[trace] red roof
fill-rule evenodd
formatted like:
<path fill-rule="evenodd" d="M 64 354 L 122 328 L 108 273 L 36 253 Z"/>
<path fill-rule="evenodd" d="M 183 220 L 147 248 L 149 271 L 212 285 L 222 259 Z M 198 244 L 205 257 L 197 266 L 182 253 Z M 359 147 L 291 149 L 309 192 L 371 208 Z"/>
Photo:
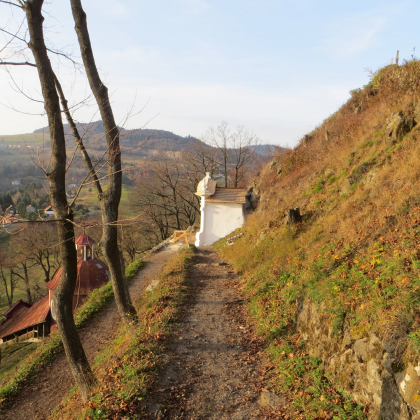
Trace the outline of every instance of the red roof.
<path fill-rule="evenodd" d="M 33 306 L 29 303 L 25 302 L 21 299 L 20 299 L 11 307 L 5 312 L 3 316 L 7 319 L 14 317 L 18 314 L 23 310 L 25 310 Z"/>
<path fill-rule="evenodd" d="M 95 241 L 89 236 L 85 234 L 81 235 L 76 239 L 75 244 L 80 245 L 91 245 L 95 243 Z"/>
<path fill-rule="evenodd" d="M 49 310 L 49 300 L 47 295 L 31 307 L 19 314 L 16 318 L 12 318 L 5 322 L 0 328 L 0 338 L 3 338 L 24 329 L 35 325 L 45 321 L 47 317 Z"/>
<path fill-rule="evenodd" d="M 78 258 L 77 267 L 78 275 L 74 295 L 82 295 L 87 294 L 97 288 L 102 286 L 108 282 L 110 278 L 108 266 L 100 260 L 95 258 L 85 261 Z M 46 285 L 49 290 L 55 290 L 60 284 L 62 272 L 61 266 L 57 271 L 54 276 Z"/>
<path fill-rule="evenodd" d="M 53 209 L 51 205 L 47 206 L 44 210 L 45 211 L 53 211 Z"/>

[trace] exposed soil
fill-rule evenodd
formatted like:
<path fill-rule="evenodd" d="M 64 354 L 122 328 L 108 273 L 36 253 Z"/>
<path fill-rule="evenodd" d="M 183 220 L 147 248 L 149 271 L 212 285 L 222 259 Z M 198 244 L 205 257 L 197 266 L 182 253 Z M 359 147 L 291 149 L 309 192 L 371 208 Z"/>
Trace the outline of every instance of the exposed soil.
<path fill-rule="evenodd" d="M 167 343 L 165 351 L 165 365 L 152 390 L 147 404 L 145 418 L 152 419 L 212 419 L 216 420 L 227 419 L 238 420 L 243 419 L 278 419 L 283 418 L 274 410 L 278 397 L 264 391 L 264 369 L 259 360 L 258 353 L 262 343 L 252 334 L 252 329 L 246 322 L 247 316 L 238 287 L 235 273 L 229 266 L 221 261 L 217 253 L 211 247 L 203 247 L 199 252 L 195 265 L 191 269 L 189 283 L 190 298 L 185 307 L 185 315 L 172 340 Z"/>
<path fill-rule="evenodd" d="M 40 420 L 48 418 L 52 410 L 58 405 L 74 384 L 72 376 L 64 353 L 57 357 L 55 361 L 48 366 L 32 380 L 27 385 L 18 396 L 14 405 L 2 413 L 1 418 L 5 420 L 35 419 Z M 101 351 L 114 336 L 120 324 L 120 320 L 115 301 L 89 321 L 88 325 L 79 331 L 82 342 L 89 361 L 93 361 L 97 353 Z M 131 284 L 130 291 L 133 300 L 140 296 L 143 290 L 154 277 L 158 274 L 174 252 L 185 244 L 179 243 L 164 248 L 159 252 L 146 257 L 147 265 L 140 271 Z"/>

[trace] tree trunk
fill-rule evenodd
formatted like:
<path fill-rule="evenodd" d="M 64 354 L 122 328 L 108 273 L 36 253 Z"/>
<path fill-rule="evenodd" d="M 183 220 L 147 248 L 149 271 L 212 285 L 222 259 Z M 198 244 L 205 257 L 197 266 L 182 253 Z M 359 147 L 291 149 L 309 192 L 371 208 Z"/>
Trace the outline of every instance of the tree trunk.
<path fill-rule="evenodd" d="M 110 270 L 113 288 L 119 313 L 127 326 L 135 326 L 138 322 L 137 314 L 132 302 L 125 279 L 124 267 L 121 263 L 122 257 L 118 244 L 118 209 L 121 196 L 122 180 L 121 153 L 119 142 L 119 130 L 116 125 L 108 95 L 108 89 L 101 81 L 94 58 L 87 26 L 87 19 L 80 0 L 71 0 L 71 6 L 82 57 L 90 86 L 99 108 L 104 127 L 108 150 L 108 176 L 109 182 L 107 190 L 99 197 L 102 211 L 103 232 L 100 244 Z"/>
<path fill-rule="evenodd" d="M 32 304 L 33 303 L 33 299 L 31 294 L 29 277 L 28 273 L 28 269 L 26 264 L 24 263 L 21 265 L 23 266 L 24 274 L 24 279 L 26 291 L 27 295 L 28 303 Z"/>
<path fill-rule="evenodd" d="M 66 151 L 65 139 L 58 96 L 55 88 L 53 71 L 47 52 L 43 35 L 43 18 L 41 10 L 44 0 L 27 0 L 24 4 L 30 37 L 30 41 L 28 45 L 34 56 L 41 85 L 45 108 L 48 118 L 51 142 L 51 156 L 50 171 L 47 175 L 50 187 L 49 194 L 57 223 L 59 247 L 61 260 L 62 274 L 60 285 L 54 294 L 54 305 L 56 309 L 56 319 L 70 367 L 83 399 L 86 401 L 96 383 L 96 379 L 89 365 L 74 322 L 72 311 L 72 303 L 77 275 L 77 256 L 74 241 L 73 214 L 67 203 L 65 188 Z"/>

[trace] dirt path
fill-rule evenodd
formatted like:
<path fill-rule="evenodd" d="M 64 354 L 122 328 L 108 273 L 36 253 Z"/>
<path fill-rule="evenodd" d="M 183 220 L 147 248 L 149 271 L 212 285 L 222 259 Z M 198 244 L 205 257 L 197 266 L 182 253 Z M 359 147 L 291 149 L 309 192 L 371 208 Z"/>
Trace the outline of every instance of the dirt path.
<path fill-rule="evenodd" d="M 58 405 L 74 383 L 64 352 L 57 357 L 55 361 L 40 373 L 22 390 L 14 405 L 1 414 L 1 418 L 5 420 L 35 419 L 40 420 L 47 419 L 54 408 Z M 103 311 L 94 317 L 85 328 L 80 331 L 80 336 L 89 361 L 93 361 L 96 356 L 114 336 L 120 323 L 115 301 Z M 146 258 L 147 264 L 136 277 L 131 284 L 130 291 L 133 300 L 140 296 L 143 290 L 148 284 L 161 270 L 163 266 L 174 252 L 184 245 L 180 243 L 163 248 L 160 252 L 151 255 Z"/>
<path fill-rule="evenodd" d="M 221 261 L 215 251 L 209 247 L 205 247 L 199 251 L 196 263 L 192 268 L 189 281 L 191 298 L 187 304 L 185 316 L 172 341 L 166 345 L 166 366 L 160 375 L 152 391 L 148 405 L 146 419 L 212 419 L 217 420 L 280 419 L 273 409 L 261 407 L 261 398 L 270 394 L 263 392 L 264 376 L 258 360 L 258 350 L 261 343 L 253 336 L 249 327 L 246 323 L 241 297 L 236 286 L 235 274 L 232 269 Z"/>

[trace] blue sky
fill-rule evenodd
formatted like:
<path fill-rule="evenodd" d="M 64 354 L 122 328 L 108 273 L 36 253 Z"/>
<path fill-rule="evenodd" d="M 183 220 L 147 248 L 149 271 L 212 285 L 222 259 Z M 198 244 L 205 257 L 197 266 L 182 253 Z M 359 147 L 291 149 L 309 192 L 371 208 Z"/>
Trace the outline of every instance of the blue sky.
<path fill-rule="evenodd" d="M 288 146 L 295 146 L 300 138 L 319 124 L 347 100 L 351 89 L 361 87 L 369 81 L 368 69 L 376 70 L 389 63 L 399 48 L 401 59 L 410 59 L 416 45 L 420 48 L 418 24 L 420 13 L 420 1 L 390 1 L 252 0 L 231 1 L 205 0 L 102 0 L 84 0 L 95 56 L 103 77 L 111 92 L 116 118 L 130 128 L 146 127 L 168 130 L 180 135 L 201 136 L 208 128 L 226 120 L 232 127 L 243 125 L 259 136 L 262 142 Z M 46 124 L 45 117 L 20 113 L 9 109 L 6 105 L 27 113 L 42 113 L 42 105 L 30 101 L 12 88 L 10 76 L 3 69 L 0 77 L 0 134 L 14 134 L 31 131 Z M 55 0 L 45 5 L 45 26 L 49 45 L 79 55 L 68 2 Z M 89 90 L 85 78 L 65 61 L 52 58 L 70 99 L 74 104 L 84 98 Z M 11 73 L 18 86 L 28 94 L 40 99 L 36 70 L 28 68 L 10 68 Z M 0 24 L 12 31 L 22 20 L 18 10 L 13 10 L 13 18 L 9 6 L 0 3 Z M 76 111 L 74 117 L 80 121 L 97 120 L 96 108 L 91 104 Z M 7 48 L 0 56 L 6 60 L 13 48 Z M 0 34 L 0 42 L 4 44 L 8 37 Z M 125 122 L 125 117 L 131 109 L 132 116 Z"/>

